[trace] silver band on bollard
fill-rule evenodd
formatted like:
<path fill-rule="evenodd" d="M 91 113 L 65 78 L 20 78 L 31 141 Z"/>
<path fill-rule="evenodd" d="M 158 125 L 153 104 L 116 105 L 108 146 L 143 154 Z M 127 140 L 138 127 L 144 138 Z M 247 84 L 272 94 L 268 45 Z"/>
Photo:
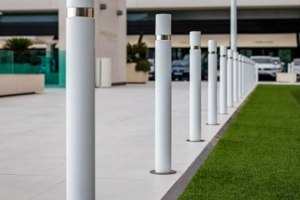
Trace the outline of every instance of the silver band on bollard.
<path fill-rule="evenodd" d="M 67 8 L 67 17 L 88 17 L 93 18 L 94 16 L 94 8 L 86 8 L 80 7 L 76 8 L 72 7 L 73 8 Z"/>
<path fill-rule="evenodd" d="M 171 35 L 156 35 L 156 40 L 160 41 L 161 40 L 171 40 Z"/>
<path fill-rule="evenodd" d="M 200 46 L 191 46 L 190 50 L 191 49 L 192 51 L 192 49 L 196 50 L 200 49 Z"/>

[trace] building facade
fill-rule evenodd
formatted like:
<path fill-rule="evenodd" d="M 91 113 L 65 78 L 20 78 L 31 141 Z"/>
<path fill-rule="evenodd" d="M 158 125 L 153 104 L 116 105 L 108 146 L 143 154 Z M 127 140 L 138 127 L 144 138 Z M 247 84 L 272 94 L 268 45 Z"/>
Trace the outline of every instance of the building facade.
<path fill-rule="evenodd" d="M 96 57 L 111 57 L 113 64 L 113 84 L 126 83 L 126 43 L 136 43 L 141 36 L 150 49 L 149 58 L 154 58 L 154 45 L 155 13 L 172 13 L 172 43 L 173 49 L 172 55 L 173 59 L 182 59 L 188 52 L 188 31 L 196 30 L 202 32 L 202 45 L 205 54 L 208 39 L 216 39 L 219 45 L 229 45 L 230 21 L 230 1 L 218 0 L 211 1 L 179 0 L 126 0 L 95 0 L 96 38 Z M 293 58 L 300 57 L 300 0 L 288 0 L 284 1 L 276 0 L 237 0 L 238 8 L 238 47 L 240 52 L 248 56 L 255 55 L 267 55 L 278 56 L 286 63 L 290 62 Z M 47 40 L 55 53 L 56 67 L 59 77 L 59 84 L 64 87 L 65 81 L 65 22 L 66 12 L 64 0 L 0 0 L 0 49 L 1 47 L 1 39 L 14 36 L 27 36 L 43 38 L 51 36 L 53 41 Z M 107 9 L 101 9 L 101 4 L 105 4 Z M 37 48 L 41 42 L 36 41 Z M 121 11 L 121 15 L 116 14 Z"/>

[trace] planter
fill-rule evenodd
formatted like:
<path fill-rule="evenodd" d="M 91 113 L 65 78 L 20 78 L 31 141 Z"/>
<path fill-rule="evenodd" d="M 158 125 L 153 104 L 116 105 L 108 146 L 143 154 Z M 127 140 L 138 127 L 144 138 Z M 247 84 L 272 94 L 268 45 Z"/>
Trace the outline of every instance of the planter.
<path fill-rule="evenodd" d="M 148 72 L 138 71 L 135 70 L 136 63 L 127 63 L 127 83 L 144 84 L 148 81 Z"/>

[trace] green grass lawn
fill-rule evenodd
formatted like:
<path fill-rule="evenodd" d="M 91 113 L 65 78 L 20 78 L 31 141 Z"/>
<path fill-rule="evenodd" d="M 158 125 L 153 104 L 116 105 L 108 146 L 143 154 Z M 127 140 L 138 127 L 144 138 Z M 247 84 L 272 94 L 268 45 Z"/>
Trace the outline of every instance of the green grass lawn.
<path fill-rule="evenodd" d="M 215 199 L 219 200 L 236 199 L 271 200 L 296 199 L 300 200 L 300 86 L 268 85 L 261 85 L 260 84 L 237 116 L 215 148 L 193 178 L 189 185 L 179 199 L 182 200 L 204 200 Z"/>

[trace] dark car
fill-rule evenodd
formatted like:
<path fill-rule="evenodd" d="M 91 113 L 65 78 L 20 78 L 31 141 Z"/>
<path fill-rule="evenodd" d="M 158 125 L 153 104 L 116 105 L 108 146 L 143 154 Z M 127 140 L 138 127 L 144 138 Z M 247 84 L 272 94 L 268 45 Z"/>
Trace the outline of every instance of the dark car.
<path fill-rule="evenodd" d="M 172 66 L 172 80 L 189 80 L 189 62 L 188 62 L 184 60 L 175 60 L 177 61 L 173 61 Z"/>

